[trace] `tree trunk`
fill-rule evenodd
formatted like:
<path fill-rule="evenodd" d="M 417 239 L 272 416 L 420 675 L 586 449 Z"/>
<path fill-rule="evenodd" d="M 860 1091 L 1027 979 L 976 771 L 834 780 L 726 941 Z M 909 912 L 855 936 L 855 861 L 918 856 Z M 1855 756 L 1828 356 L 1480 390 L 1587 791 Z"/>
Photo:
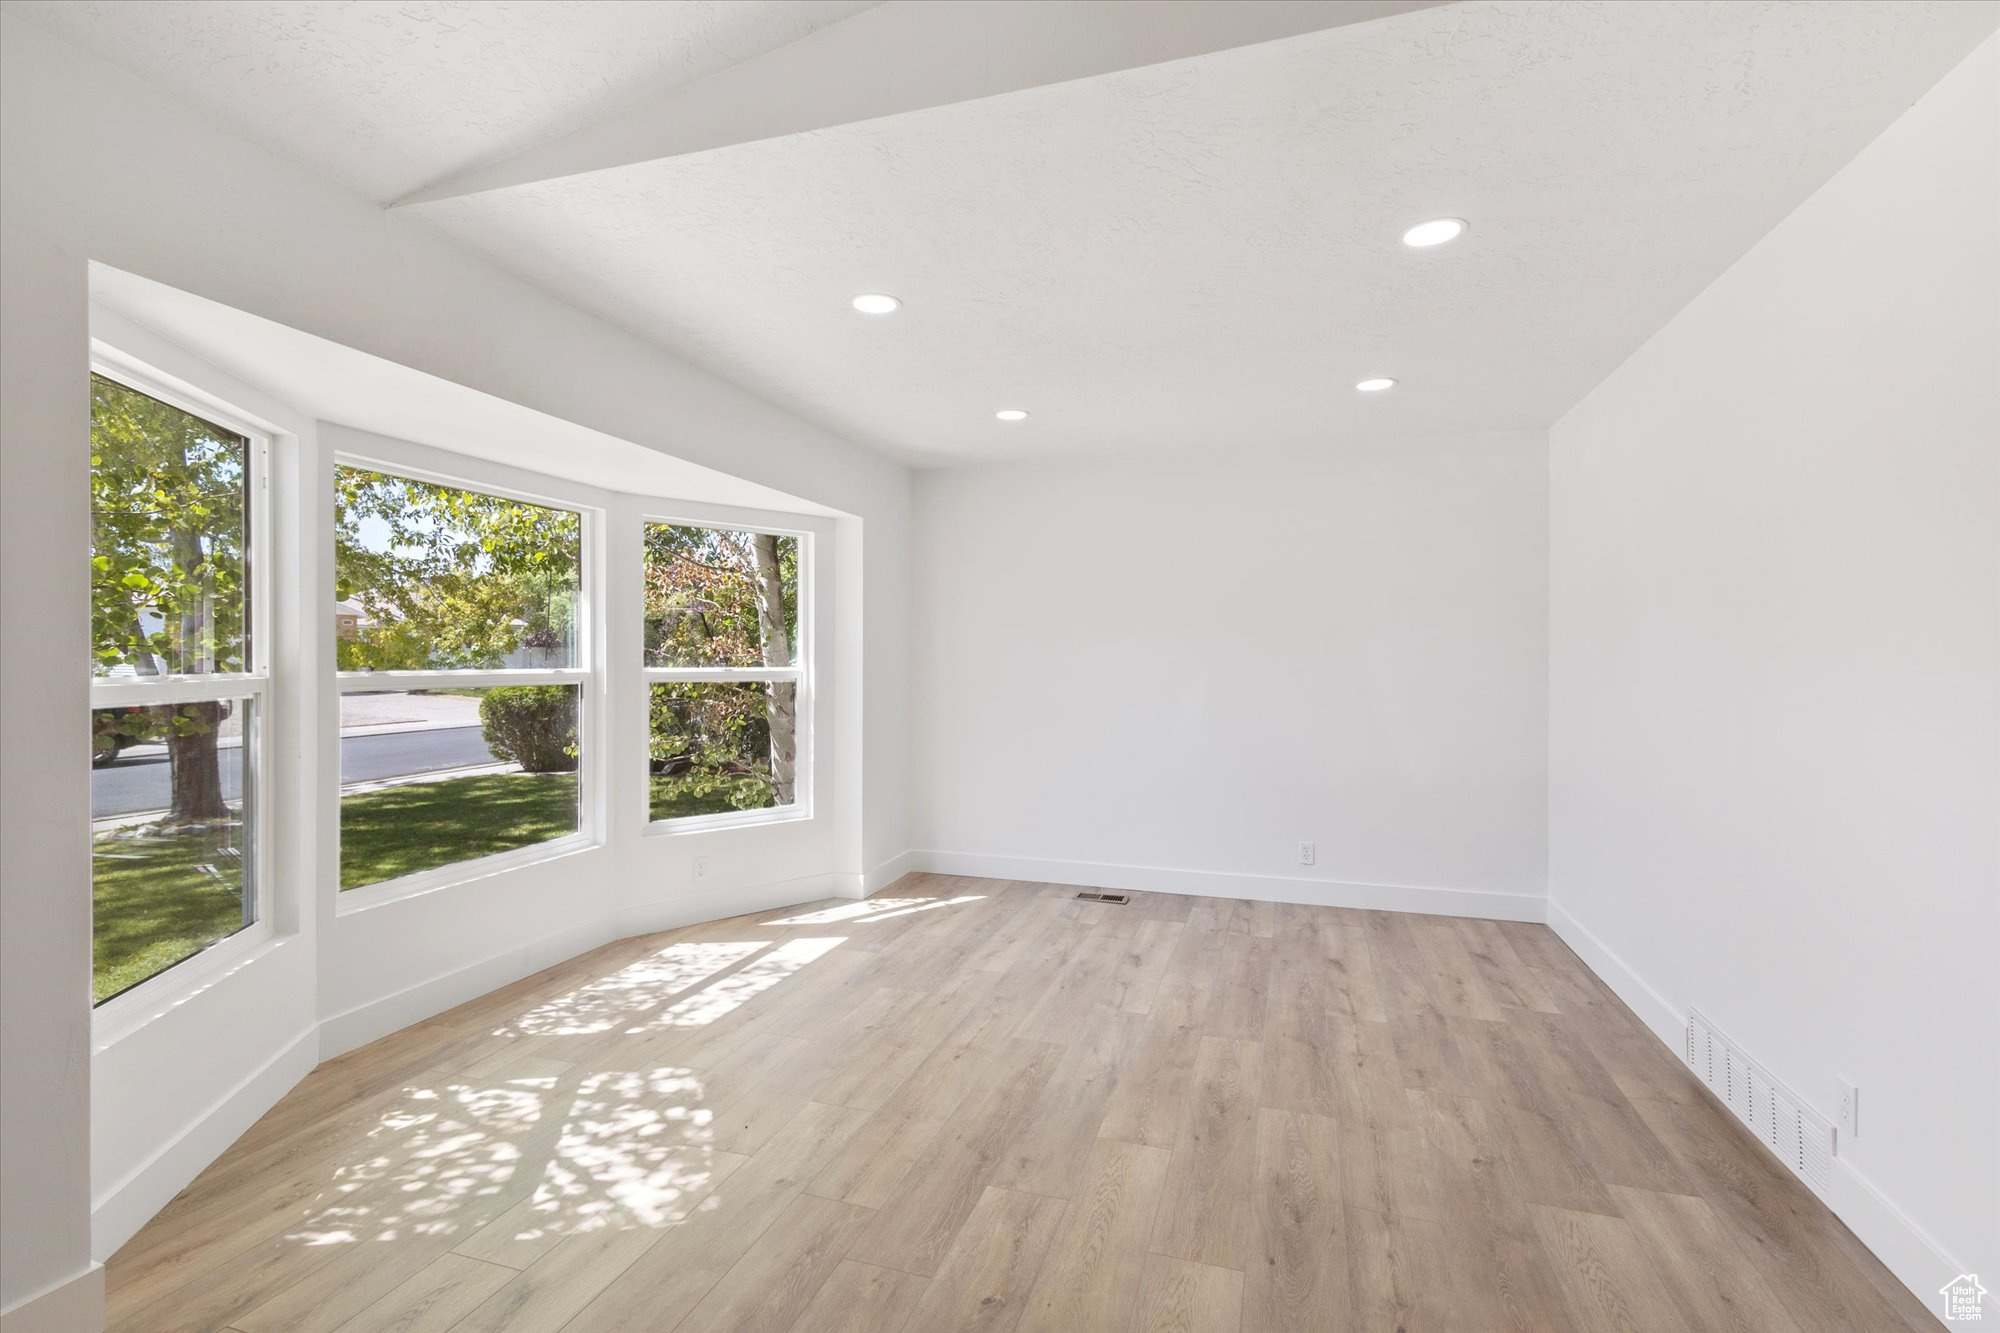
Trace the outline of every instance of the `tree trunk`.
<path fill-rule="evenodd" d="M 221 786 L 218 735 L 224 707 L 220 702 L 211 701 L 180 705 L 172 708 L 166 741 L 170 769 L 171 805 L 166 823 L 173 826 L 214 824 L 229 817 Z"/>
<path fill-rule="evenodd" d="M 166 738 L 170 768 L 171 798 L 168 823 L 174 826 L 219 823 L 229 816 L 221 789 L 218 735 L 224 707 L 220 702 L 210 701 L 172 707 Z M 207 635 L 211 609 L 210 577 L 200 533 L 178 527 L 172 534 L 174 562 L 183 577 L 198 569 L 202 571 L 202 593 L 192 598 L 184 581 L 174 627 L 170 670 L 188 674 L 204 674 L 215 670 Z"/>
<path fill-rule="evenodd" d="M 767 534 L 752 534 L 758 609 L 764 666 L 791 666 L 792 652 L 785 614 L 783 580 L 777 537 Z M 794 803 L 796 778 L 796 684 L 775 681 L 767 686 L 767 720 L 770 733 L 772 782 L 776 804 L 787 805 Z"/>

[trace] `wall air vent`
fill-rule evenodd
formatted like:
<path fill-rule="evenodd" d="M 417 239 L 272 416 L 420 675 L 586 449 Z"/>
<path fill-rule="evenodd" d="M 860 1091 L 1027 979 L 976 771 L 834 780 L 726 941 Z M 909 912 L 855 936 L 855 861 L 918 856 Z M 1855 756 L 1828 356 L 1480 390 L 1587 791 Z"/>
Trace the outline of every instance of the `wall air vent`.
<path fill-rule="evenodd" d="M 1807 1106 L 1803 1100 L 1747 1056 L 1735 1043 L 1717 1031 L 1711 1022 L 1697 1012 L 1689 1017 L 1685 1056 L 1687 1064 L 1710 1089 L 1786 1166 L 1820 1193 L 1830 1186 L 1831 1160 L 1837 1148 L 1833 1126 Z"/>

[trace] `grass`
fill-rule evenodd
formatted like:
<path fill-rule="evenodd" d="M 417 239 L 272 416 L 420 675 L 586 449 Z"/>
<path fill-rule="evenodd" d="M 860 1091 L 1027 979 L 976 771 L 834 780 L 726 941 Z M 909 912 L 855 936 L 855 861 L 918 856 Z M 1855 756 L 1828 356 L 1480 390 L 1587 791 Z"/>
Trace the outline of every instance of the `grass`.
<path fill-rule="evenodd" d="M 342 796 L 340 888 L 348 890 L 463 861 L 514 850 L 572 834 L 578 829 L 576 775 L 503 773 L 420 782 Z"/>
<path fill-rule="evenodd" d="M 242 926 L 240 856 L 217 852 L 217 844 L 239 845 L 236 825 L 227 829 L 97 842 L 93 858 L 94 1000 L 100 1002 L 230 935 Z"/>
<path fill-rule="evenodd" d="M 217 847 L 241 845 L 234 825 L 229 829 L 99 841 L 93 858 L 94 998 L 101 1002 L 234 933 L 242 926 L 240 857 Z M 346 890 L 555 839 L 577 831 L 576 775 L 505 773 L 422 782 L 345 795 L 341 803 L 341 889 Z M 696 793 L 684 778 L 656 777 L 651 780 L 651 818 L 662 819 L 736 810 L 724 792 Z"/>

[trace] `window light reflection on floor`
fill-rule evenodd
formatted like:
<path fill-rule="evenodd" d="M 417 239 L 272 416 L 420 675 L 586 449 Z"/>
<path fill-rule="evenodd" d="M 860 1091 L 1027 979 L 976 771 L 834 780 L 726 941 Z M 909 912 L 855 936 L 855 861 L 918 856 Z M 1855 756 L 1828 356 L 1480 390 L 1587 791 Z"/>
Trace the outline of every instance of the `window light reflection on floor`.
<path fill-rule="evenodd" d="M 760 924 L 774 926 L 797 926 L 845 923 L 870 916 L 885 909 L 909 906 L 934 901 L 927 897 L 906 898 L 878 898 L 845 903 L 810 913 L 764 920 Z"/>
<path fill-rule="evenodd" d="M 845 942 L 846 937 L 808 937 L 789 941 L 672 1006 L 639 1025 L 625 1029 L 628 1034 L 635 1035 L 676 1027 L 702 1026 L 717 1021 Z"/>
<path fill-rule="evenodd" d="M 721 942 L 681 942 L 531 1010 L 510 1027 L 517 1033 L 533 1036 L 587 1035 L 611 1031 L 622 1023 L 661 1007 L 677 994 L 703 980 L 723 972 L 769 946 L 770 941 L 749 940 Z"/>
<path fill-rule="evenodd" d="M 927 910 L 981 900 L 987 896 L 975 894 L 943 899 L 925 897 L 868 899 L 801 915 L 764 920 L 761 924 L 775 926 L 794 926 L 827 924 L 862 925 Z"/>
<path fill-rule="evenodd" d="M 272 1243 L 283 1248 L 353 1246 L 355 1260 L 333 1259 L 323 1278 L 335 1282 L 348 1262 L 372 1263 L 365 1242 L 447 1240 L 464 1254 L 523 1267 L 570 1234 L 670 1227 L 708 1198 L 741 1157 L 714 1150 L 708 1090 L 698 1069 L 675 1063 L 658 1035 L 712 1024 L 831 954 L 847 936 L 791 939 L 680 941 L 524 1011 L 519 1018 L 488 1032 L 474 1051 L 444 1057 L 461 1068 L 431 1071 L 372 1101 L 373 1124 L 325 1161 L 325 1184 L 304 1200 L 302 1222 Z M 610 1070 L 564 1057 L 618 1051 L 617 1041 L 634 1034 L 657 1034 L 625 1055 L 655 1050 L 669 1058 L 656 1066 Z M 598 1038 L 579 1049 L 577 1038 Z"/>
<path fill-rule="evenodd" d="M 883 920 L 956 905 L 983 899 L 986 895 L 966 895 L 949 899 L 933 901 L 896 910 L 885 911 L 862 919 L 852 924 L 870 924 Z"/>

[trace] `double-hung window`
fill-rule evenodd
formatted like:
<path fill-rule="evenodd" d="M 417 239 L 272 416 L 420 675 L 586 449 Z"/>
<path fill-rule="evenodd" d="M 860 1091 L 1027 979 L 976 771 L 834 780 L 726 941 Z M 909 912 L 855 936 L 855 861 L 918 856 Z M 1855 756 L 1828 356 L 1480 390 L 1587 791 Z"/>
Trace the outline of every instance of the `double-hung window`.
<path fill-rule="evenodd" d="M 649 521 L 644 528 L 644 669 L 649 703 L 648 818 L 653 824 L 698 818 L 711 825 L 810 813 L 810 693 L 807 673 L 809 618 L 801 615 L 801 585 L 810 546 L 804 535 Z"/>
<path fill-rule="evenodd" d="M 340 707 L 339 881 L 343 891 L 389 883 L 412 892 L 557 850 L 554 844 L 581 837 L 585 826 L 582 754 L 590 673 L 585 574 L 586 514 L 557 504 L 466 487 L 358 461 L 342 461 L 335 472 L 335 583 L 331 613 Z"/>
<path fill-rule="evenodd" d="M 268 826 L 260 790 L 268 772 L 268 698 L 266 437 L 209 406 L 188 401 L 136 374 L 92 374 L 91 716 L 94 999 L 101 1004 L 235 936 L 269 933 Z"/>

